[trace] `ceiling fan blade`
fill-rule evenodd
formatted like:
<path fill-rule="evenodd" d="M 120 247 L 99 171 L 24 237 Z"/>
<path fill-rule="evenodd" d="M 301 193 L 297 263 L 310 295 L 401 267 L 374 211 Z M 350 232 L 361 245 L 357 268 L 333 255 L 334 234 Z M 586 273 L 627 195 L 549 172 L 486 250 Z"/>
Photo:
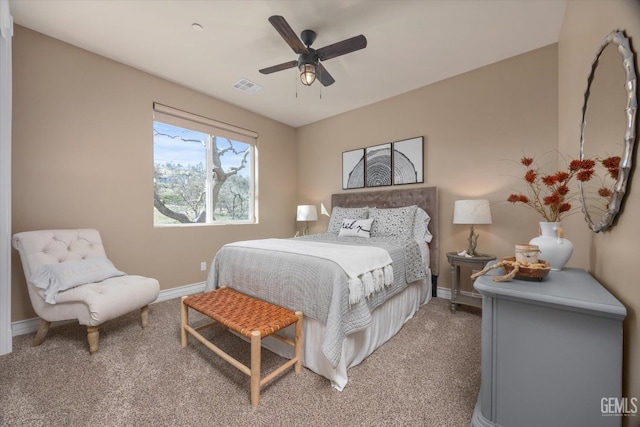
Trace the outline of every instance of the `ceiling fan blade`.
<path fill-rule="evenodd" d="M 318 79 L 322 84 L 324 87 L 329 86 L 335 82 L 335 80 L 321 63 L 319 63 L 318 66 L 320 73 L 319 71 Z"/>
<path fill-rule="evenodd" d="M 258 71 L 263 74 L 268 74 L 284 70 L 298 66 L 297 65 L 297 60 L 293 60 L 288 62 L 261 69 Z"/>
<path fill-rule="evenodd" d="M 277 15 L 272 15 L 268 20 L 287 43 L 291 47 L 295 53 L 300 54 L 307 51 L 305 46 L 292 29 L 287 22 L 284 17 Z"/>
<path fill-rule="evenodd" d="M 367 45 L 367 41 L 364 35 L 360 35 L 332 44 L 316 50 L 319 59 L 323 61 L 342 55 L 365 48 Z"/>

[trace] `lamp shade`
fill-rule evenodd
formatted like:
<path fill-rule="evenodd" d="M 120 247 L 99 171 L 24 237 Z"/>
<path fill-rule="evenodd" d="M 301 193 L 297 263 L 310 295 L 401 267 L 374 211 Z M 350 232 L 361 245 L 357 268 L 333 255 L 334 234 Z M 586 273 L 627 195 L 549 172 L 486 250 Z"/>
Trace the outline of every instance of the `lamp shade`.
<path fill-rule="evenodd" d="M 318 219 L 316 205 L 297 205 L 297 221 L 317 221 Z"/>
<path fill-rule="evenodd" d="M 476 200 L 455 200 L 453 224 L 491 224 L 492 222 L 490 207 L 490 204 L 488 200 Z"/>

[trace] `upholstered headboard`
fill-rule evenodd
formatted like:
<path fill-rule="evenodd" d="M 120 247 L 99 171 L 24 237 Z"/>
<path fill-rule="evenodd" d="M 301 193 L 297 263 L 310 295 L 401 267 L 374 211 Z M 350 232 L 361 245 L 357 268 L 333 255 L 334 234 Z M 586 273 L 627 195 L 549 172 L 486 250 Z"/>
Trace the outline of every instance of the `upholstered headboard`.
<path fill-rule="evenodd" d="M 332 207 L 338 206 L 343 207 L 370 207 L 389 208 L 416 205 L 425 210 L 431 218 L 429 229 L 433 237 L 429 245 L 430 251 L 430 266 L 432 275 L 437 277 L 439 274 L 439 219 L 438 210 L 437 187 L 415 187 L 413 188 L 376 191 L 337 193 L 332 195 Z"/>

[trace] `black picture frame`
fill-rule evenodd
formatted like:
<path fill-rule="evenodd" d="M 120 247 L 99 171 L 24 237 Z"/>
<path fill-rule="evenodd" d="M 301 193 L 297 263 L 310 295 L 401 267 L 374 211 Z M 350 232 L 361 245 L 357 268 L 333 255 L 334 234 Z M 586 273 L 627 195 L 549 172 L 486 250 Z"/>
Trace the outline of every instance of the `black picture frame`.
<path fill-rule="evenodd" d="M 392 158 L 393 170 L 393 185 L 402 185 L 409 184 L 424 183 L 424 137 L 421 136 L 393 142 Z"/>
<path fill-rule="evenodd" d="M 344 190 L 348 189 L 365 188 L 365 149 L 363 148 L 342 152 L 342 187 Z"/>
<path fill-rule="evenodd" d="M 365 148 L 365 187 L 375 187 L 388 186 L 392 185 L 392 157 L 391 153 L 392 147 L 392 143 L 386 143 L 378 145 Z"/>

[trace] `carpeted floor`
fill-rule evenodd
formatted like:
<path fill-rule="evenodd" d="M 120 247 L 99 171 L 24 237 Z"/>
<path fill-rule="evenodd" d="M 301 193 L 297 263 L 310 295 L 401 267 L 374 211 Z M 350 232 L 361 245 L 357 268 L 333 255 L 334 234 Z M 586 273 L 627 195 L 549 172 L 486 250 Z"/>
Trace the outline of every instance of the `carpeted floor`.
<path fill-rule="evenodd" d="M 469 426 L 480 383 L 480 315 L 461 310 L 452 315 L 447 300 L 433 299 L 392 339 L 362 363 L 349 371 L 349 383 L 341 393 L 333 389 L 327 380 L 304 368 L 299 376 L 290 370 L 263 388 L 259 408 L 251 408 L 249 401 L 249 378 L 220 359 L 191 337 L 187 349 L 181 349 L 179 299 L 151 305 L 149 329 L 140 329 L 138 313 L 133 313 L 102 325 L 98 352 L 91 357 L 88 352 L 85 327 L 70 323 L 50 329 L 46 342 L 37 347 L 31 347 L 33 334 L 15 337 L 13 353 L 0 357 L 0 426 L 351 426 Z M 248 363 L 249 346 L 237 337 L 215 330 L 215 342 L 242 361 Z M 265 350 L 263 354 L 263 373 L 282 362 L 281 358 Z"/>

